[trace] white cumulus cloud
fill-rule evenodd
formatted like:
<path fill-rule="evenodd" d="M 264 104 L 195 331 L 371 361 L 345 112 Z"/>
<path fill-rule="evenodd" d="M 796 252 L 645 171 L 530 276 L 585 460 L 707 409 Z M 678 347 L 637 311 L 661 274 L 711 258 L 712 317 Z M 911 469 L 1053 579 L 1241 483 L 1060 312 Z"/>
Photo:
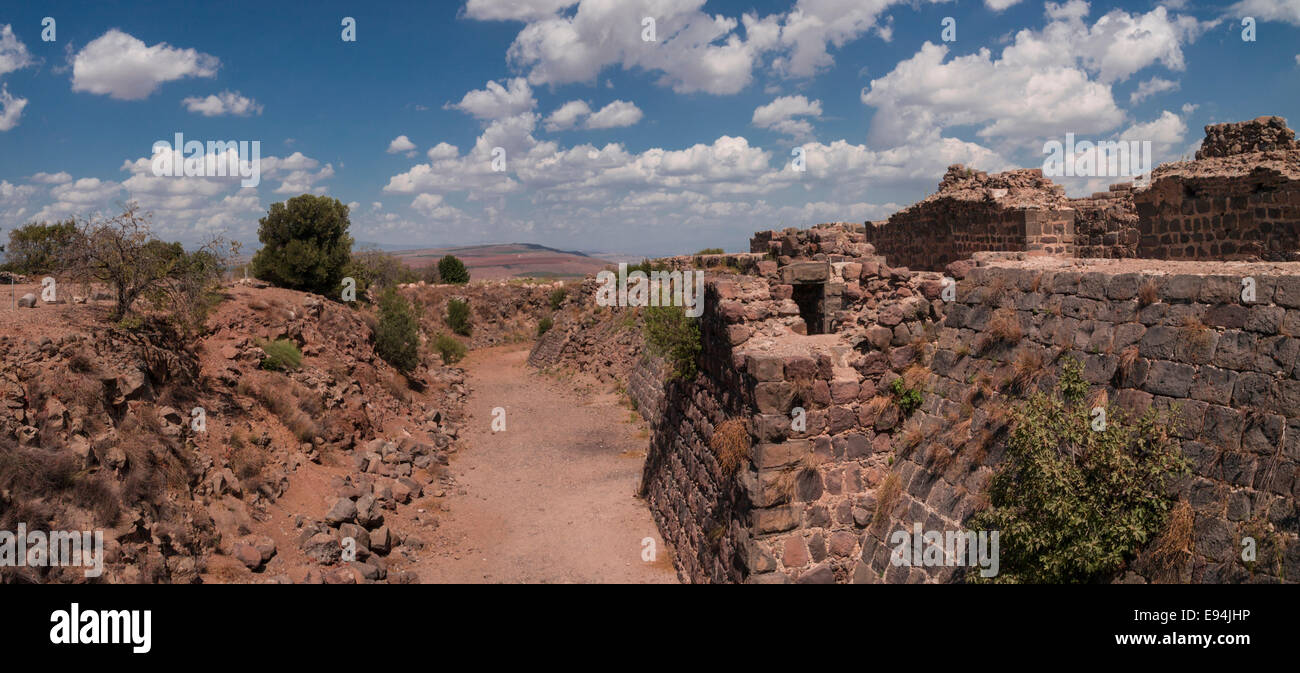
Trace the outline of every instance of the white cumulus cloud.
<path fill-rule="evenodd" d="M 106 95 L 119 100 L 138 100 L 148 97 L 163 83 L 189 77 L 213 78 L 221 63 L 216 57 L 190 49 L 175 48 L 163 42 L 149 46 L 139 39 L 117 29 L 111 29 L 85 46 L 72 57 L 72 90 Z"/>

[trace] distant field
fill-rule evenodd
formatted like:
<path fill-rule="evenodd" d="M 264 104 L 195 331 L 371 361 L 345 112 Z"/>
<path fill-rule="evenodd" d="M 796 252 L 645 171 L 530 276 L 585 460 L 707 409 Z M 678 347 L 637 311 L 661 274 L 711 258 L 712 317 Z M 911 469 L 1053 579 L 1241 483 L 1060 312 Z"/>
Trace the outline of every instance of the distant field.
<path fill-rule="evenodd" d="M 609 261 L 580 253 L 564 251 L 533 244 L 498 244 L 490 245 L 396 251 L 392 253 L 409 266 L 417 269 L 433 265 L 446 254 L 453 254 L 464 262 L 474 279 L 496 279 L 534 277 L 543 278 L 563 278 L 580 277 L 600 271 Z"/>

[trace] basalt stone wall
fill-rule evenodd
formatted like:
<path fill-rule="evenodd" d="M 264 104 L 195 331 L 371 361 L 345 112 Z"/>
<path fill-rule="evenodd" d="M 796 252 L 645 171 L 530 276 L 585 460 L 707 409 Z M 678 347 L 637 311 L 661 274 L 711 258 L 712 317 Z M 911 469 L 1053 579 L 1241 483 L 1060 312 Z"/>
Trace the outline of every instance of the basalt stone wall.
<path fill-rule="evenodd" d="M 1131 258 L 1136 256 L 1140 235 L 1132 195 L 1132 184 L 1125 183 L 1110 186 L 1109 191 L 1096 193 L 1087 198 L 1071 199 L 1070 205 L 1076 212 L 1074 236 L 1075 256 L 1082 258 Z"/>
<path fill-rule="evenodd" d="M 1197 159 L 1224 157 L 1254 152 L 1264 151 L 1298 149 L 1294 132 L 1288 128 L 1284 118 L 1275 116 L 1263 116 L 1250 121 L 1217 124 L 1204 127 L 1206 136 L 1196 154 Z"/>
<path fill-rule="evenodd" d="M 1260 168 L 1246 174 L 1197 177 L 1178 175 L 1157 176 L 1151 188 L 1135 192 L 1134 199 L 1139 221 L 1140 238 L 1136 256 L 1159 259 L 1236 259 L 1259 258 L 1276 261 L 1298 260 L 1300 251 L 1300 183 L 1275 170 Z"/>
<path fill-rule="evenodd" d="M 1073 255 L 1075 210 L 1068 208 L 1042 207 L 1006 207 L 993 200 L 977 201 L 939 197 L 895 214 L 885 222 L 867 224 L 866 238 L 892 265 L 925 270 L 939 270 L 951 262 L 985 251 L 1039 251 L 1049 255 Z"/>
<path fill-rule="evenodd" d="M 656 427 L 662 419 L 665 409 L 665 383 L 668 378 L 668 368 L 663 359 L 644 351 L 634 368 L 629 371 L 626 386 L 627 395 L 632 400 L 641 416 L 649 422 L 652 430 Z"/>
<path fill-rule="evenodd" d="M 1141 554 L 1114 581 L 1268 582 L 1300 580 L 1297 502 L 1300 496 L 1300 340 L 1291 335 L 1300 334 L 1300 275 L 1255 275 L 1256 301 L 1242 302 L 1242 275 L 1155 274 L 983 267 L 968 274 L 939 331 L 922 406 L 902 422 L 905 429 L 894 444 L 894 464 L 877 491 L 877 507 L 888 514 L 866 529 L 853 575 L 854 582 L 959 582 L 962 567 L 924 568 L 890 564 L 890 535 L 920 522 L 925 530 L 959 530 L 971 513 L 988 504 L 984 493 L 995 466 L 1001 461 L 1009 409 L 1029 391 L 1017 391 L 1015 361 L 1043 362 L 1040 375 L 1029 379 L 1028 390 L 1053 388 L 1063 354 L 1082 361 L 1084 378 L 1125 413 L 1141 414 L 1152 407 L 1170 420 L 1193 473 L 1178 484 L 1178 495 L 1195 512 L 1191 547 L 1175 563 L 1155 562 Z M 1244 536 L 1255 537 L 1260 551 L 1257 563 L 1249 567 L 1240 558 Z M 1023 336 L 1013 340 L 995 338 L 991 324 L 1016 324 Z M 1152 304 L 1140 299 L 1147 284 L 1154 289 Z"/>
<path fill-rule="evenodd" d="M 703 350 L 698 375 L 688 382 L 669 378 L 663 383 L 663 397 L 644 468 L 641 489 L 665 541 L 673 546 L 679 577 L 693 583 L 742 582 L 747 574 L 745 556 L 749 534 L 749 501 L 734 472 L 726 470 L 711 444 L 717 428 L 731 418 L 746 421 L 752 414 L 747 387 L 733 360 L 731 329 L 719 308 L 721 299 L 717 280 L 706 284 L 705 309 L 700 321 Z M 654 401 L 648 398 L 638 403 L 650 406 Z"/>
<path fill-rule="evenodd" d="M 830 583 L 850 581 L 855 569 L 865 528 L 871 524 L 876 507 L 876 492 L 886 475 L 902 413 L 889 387 L 892 381 L 912 370 L 931 348 L 926 342 L 942 307 L 938 274 L 896 272 L 873 261 L 864 264 L 848 263 L 838 269 L 841 278 L 850 278 L 851 299 L 842 313 L 841 333 L 855 335 L 848 339 L 833 334 L 752 344 L 744 353 L 743 368 L 753 391 L 755 444 L 750 463 L 739 476 L 752 504 L 747 581 L 755 583 Z"/>

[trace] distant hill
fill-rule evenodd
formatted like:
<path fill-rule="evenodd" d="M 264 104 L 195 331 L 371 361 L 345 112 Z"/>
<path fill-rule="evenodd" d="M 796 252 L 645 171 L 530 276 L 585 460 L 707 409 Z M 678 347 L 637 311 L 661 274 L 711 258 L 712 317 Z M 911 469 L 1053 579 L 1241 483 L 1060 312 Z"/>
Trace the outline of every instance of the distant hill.
<path fill-rule="evenodd" d="M 474 279 L 496 279 L 521 277 L 548 278 L 564 278 L 581 277 L 598 271 L 608 264 L 607 260 L 575 251 L 564 251 L 536 244 L 514 243 L 502 244 L 408 250 L 398 250 L 391 253 L 412 268 L 423 268 L 434 264 L 445 255 L 452 254 L 463 261 Z"/>

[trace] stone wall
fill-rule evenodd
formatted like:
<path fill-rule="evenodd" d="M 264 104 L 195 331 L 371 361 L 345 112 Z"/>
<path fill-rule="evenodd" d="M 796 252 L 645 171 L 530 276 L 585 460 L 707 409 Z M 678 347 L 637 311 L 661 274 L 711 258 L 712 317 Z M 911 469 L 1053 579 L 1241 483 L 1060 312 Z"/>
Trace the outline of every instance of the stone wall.
<path fill-rule="evenodd" d="M 1219 170 L 1207 170 L 1197 162 L 1163 166 L 1154 173 L 1151 188 L 1134 192 L 1140 238 L 1136 256 L 1157 259 L 1260 259 L 1284 261 L 1300 259 L 1300 179 L 1300 151 L 1293 151 L 1278 165 L 1228 165 Z"/>
<path fill-rule="evenodd" d="M 1109 191 L 1096 193 L 1089 197 L 1069 200 L 1076 213 L 1074 232 L 1074 256 L 1081 258 L 1130 258 L 1136 256 L 1140 236 L 1133 198 L 1133 185 L 1129 183 L 1111 185 Z"/>
<path fill-rule="evenodd" d="M 1195 512 L 1191 549 L 1172 566 L 1140 556 L 1115 581 L 1230 582 L 1296 580 L 1300 577 L 1297 507 L 1300 490 L 1300 371 L 1298 365 L 1300 319 L 1300 268 L 1230 266 L 1212 275 L 1197 275 L 1204 265 L 1187 265 L 1167 271 L 1144 272 L 1138 267 L 1035 268 L 1026 263 L 973 269 L 964 282 L 939 331 L 921 408 L 903 424 L 917 441 L 895 441 L 895 463 L 888 479 L 897 479 L 897 494 L 888 501 L 888 517 L 866 531 L 855 582 L 944 582 L 961 579 L 959 567 L 921 568 L 890 564 L 889 533 L 921 523 L 926 530 L 957 530 L 972 512 L 988 503 L 982 494 L 1001 455 L 999 436 L 1008 410 L 1021 397 L 1008 389 L 1019 359 L 1044 362 L 1037 388 L 1051 389 L 1063 354 L 1082 361 L 1085 378 L 1124 411 L 1138 415 L 1153 407 L 1171 420 L 1194 473 L 1179 484 L 1178 494 Z M 1011 316 L 1024 334 L 1018 341 L 985 351 L 992 322 Z M 1238 559 L 1243 535 L 1266 538 L 1269 557 L 1250 570 Z M 1255 279 L 1256 301 L 1241 301 L 1242 277 Z"/>
<path fill-rule="evenodd" d="M 865 237 L 892 265 L 925 270 L 938 270 L 950 263 L 984 251 L 1036 251 L 1045 254 L 1068 256 L 1074 253 L 1074 228 L 1075 212 L 1072 208 L 1007 206 L 997 201 L 970 201 L 952 198 L 941 198 L 925 202 L 895 214 L 887 221 L 869 224 Z"/>
<path fill-rule="evenodd" d="M 1196 154 L 1196 160 L 1276 150 L 1289 150 L 1300 149 L 1296 142 L 1294 132 L 1288 128 L 1284 118 L 1275 116 L 1263 116 L 1250 121 L 1209 125 L 1204 128 L 1206 136 Z"/>
<path fill-rule="evenodd" d="M 746 385 L 733 365 L 731 337 L 719 305 L 729 286 L 716 280 L 706 285 L 705 310 L 701 320 L 703 350 L 699 374 L 688 382 L 666 377 L 662 382 L 663 402 L 656 406 L 653 396 L 641 392 L 638 403 L 653 421 L 653 433 L 644 468 L 641 491 L 665 541 L 672 546 L 679 577 L 691 583 L 741 582 L 747 576 L 746 557 L 749 534 L 749 500 L 733 470 L 723 464 L 713 446 L 714 434 L 723 423 L 733 419 L 745 420 L 751 415 Z M 765 291 L 766 284 L 756 283 L 755 288 Z"/>

